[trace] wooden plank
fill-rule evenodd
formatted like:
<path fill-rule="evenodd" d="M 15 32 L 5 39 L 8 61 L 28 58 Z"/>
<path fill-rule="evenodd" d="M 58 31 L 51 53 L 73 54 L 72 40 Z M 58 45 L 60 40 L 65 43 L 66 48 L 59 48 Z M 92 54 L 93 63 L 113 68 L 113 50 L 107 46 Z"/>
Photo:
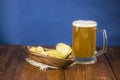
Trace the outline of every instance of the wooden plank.
<path fill-rule="evenodd" d="M 0 47 L 0 80 L 65 80 L 64 74 L 64 70 L 55 70 L 51 69 L 47 71 L 42 71 L 37 68 L 33 66 L 32 66 L 25 61 L 25 59 L 26 57 L 22 47 L 20 46 L 11 46 L 7 47 L 9 46 L 3 47 L 4 46 Z"/>
<path fill-rule="evenodd" d="M 103 55 L 99 56 L 98 58 L 98 62 L 96 64 L 87 66 L 77 65 L 75 65 L 69 68 L 64 71 L 65 70 L 56 70 L 50 69 L 47 71 L 42 71 L 35 67 L 28 64 L 25 60 L 26 57 L 24 52 L 22 46 L 10 45 L 0 45 L 0 80 L 120 80 L 120 69 L 119 71 L 120 63 L 119 65 L 120 57 L 120 47 L 113 48 L 109 48 L 108 52 L 105 56 Z"/>
<path fill-rule="evenodd" d="M 42 71 L 35 67 L 30 65 L 31 64 L 29 64 L 25 62 L 24 64 L 19 66 L 16 72 L 16 77 L 15 75 L 14 80 L 65 80 L 64 76 L 62 75 L 64 75 L 64 71 L 62 70 L 53 70 L 53 69 L 45 71 Z"/>
<path fill-rule="evenodd" d="M 102 55 L 98 57 L 98 60 L 96 64 L 90 65 L 84 66 L 86 65 L 74 65 L 74 66 L 70 68 L 65 70 L 65 74 L 66 80 L 116 80 L 116 79 L 109 65 L 109 64 L 106 59 L 104 55 Z"/>
<path fill-rule="evenodd" d="M 19 58 L 20 53 L 16 50 L 24 50 L 17 46 L 7 46 L 9 45 L 5 46 L 1 48 L 0 49 L 0 65 L 1 63 L 0 68 L 0 72 L 1 72 L 0 76 L 0 80 L 15 80 L 13 78 L 15 74 L 15 72 L 17 68 L 17 67 L 20 63 L 20 61 L 17 62 L 17 58 L 19 61 L 20 57 Z"/>
<path fill-rule="evenodd" d="M 117 80 L 120 80 L 120 47 L 113 47 L 115 48 L 110 48 L 108 49 L 108 53 L 106 55 L 110 64 L 111 64 L 112 69 L 114 73 Z"/>

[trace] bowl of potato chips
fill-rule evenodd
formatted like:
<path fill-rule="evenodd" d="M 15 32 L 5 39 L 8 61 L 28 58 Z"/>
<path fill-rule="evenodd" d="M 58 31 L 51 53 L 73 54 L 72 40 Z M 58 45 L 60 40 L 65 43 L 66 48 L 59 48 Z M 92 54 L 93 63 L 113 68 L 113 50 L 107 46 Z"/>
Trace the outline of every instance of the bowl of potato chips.
<path fill-rule="evenodd" d="M 54 49 L 53 47 L 53 49 L 40 46 L 25 46 L 25 50 L 28 57 L 28 58 L 32 58 L 31 59 L 41 63 L 45 63 L 44 64 L 60 68 L 64 68 L 70 66 L 75 60 L 74 56 L 73 56 L 71 47 L 68 45 L 64 43 L 58 43 Z"/>

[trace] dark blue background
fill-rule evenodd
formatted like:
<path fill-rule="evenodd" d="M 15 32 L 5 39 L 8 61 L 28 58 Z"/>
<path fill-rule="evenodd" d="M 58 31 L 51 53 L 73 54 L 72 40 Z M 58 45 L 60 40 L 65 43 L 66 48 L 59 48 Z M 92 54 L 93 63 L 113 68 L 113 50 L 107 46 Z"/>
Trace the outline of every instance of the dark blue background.
<path fill-rule="evenodd" d="M 71 44 L 72 38 L 72 22 L 73 20 L 82 19 L 89 19 L 94 20 L 98 22 L 98 28 L 104 28 L 107 30 L 108 38 L 108 46 L 120 46 L 120 0 L 0 0 L 0 43 L 7 44 L 12 44 L 31 45 L 54 45 L 58 43 L 59 42 L 63 42 L 69 44 Z M 102 39 L 99 35 L 97 42 L 98 45 L 102 45 Z"/>

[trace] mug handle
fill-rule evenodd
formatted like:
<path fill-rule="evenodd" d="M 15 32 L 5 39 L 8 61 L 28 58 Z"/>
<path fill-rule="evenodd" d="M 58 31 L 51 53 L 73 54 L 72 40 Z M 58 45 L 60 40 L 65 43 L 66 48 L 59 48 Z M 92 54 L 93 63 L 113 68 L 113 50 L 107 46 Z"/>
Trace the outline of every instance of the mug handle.
<path fill-rule="evenodd" d="M 98 29 L 96 30 L 102 32 L 103 38 L 103 46 L 102 50 L 96 52 L 96 56 L 97 56 L 101 55 L 107 51 L 107 33 L 105 29 Z"/>

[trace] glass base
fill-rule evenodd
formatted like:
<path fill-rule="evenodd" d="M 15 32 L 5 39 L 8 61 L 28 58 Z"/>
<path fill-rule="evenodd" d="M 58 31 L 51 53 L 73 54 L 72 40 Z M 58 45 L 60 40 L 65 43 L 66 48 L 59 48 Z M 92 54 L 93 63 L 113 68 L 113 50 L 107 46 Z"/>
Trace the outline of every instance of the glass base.
<path fill-rule="evenodd" d="M 96 60 L 96 56 L 94 56 L 90 58 L 78 58 L 77 56 L 75 64 L 76 63 L 77 64 L 81 64 L 85 65 L 92 64 L 96 63 L 97 59 Z"/>

